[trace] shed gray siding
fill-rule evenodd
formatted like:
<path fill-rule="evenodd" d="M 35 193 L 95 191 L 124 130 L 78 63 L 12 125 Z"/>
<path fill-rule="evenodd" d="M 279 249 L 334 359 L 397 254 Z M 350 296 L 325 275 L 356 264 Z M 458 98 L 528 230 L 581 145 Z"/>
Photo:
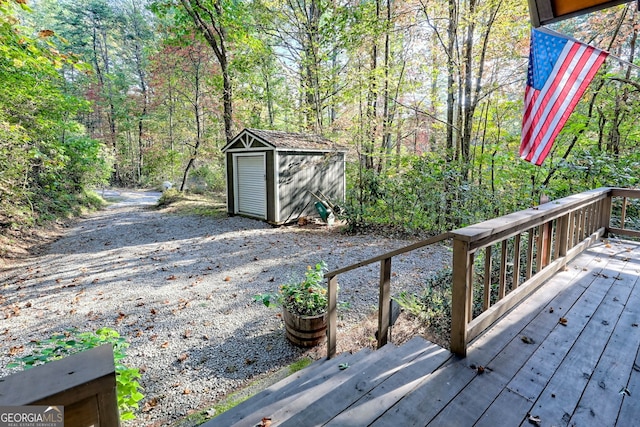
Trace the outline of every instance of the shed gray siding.
<path fill-rule="evenodd" d="M 320 153 L 278 152 L 279 192 L 280 217 L 278 222 L 284 222 L 295 219 L 299 216 L 317 215 L 314 204 L 317 200 L 308 192 L 310 191 L 318 195 L 320 192 L 336 203 L 342 203 L 345 197 L 344 180 L 345 167 L 344 162 L 344 153 Z"/>

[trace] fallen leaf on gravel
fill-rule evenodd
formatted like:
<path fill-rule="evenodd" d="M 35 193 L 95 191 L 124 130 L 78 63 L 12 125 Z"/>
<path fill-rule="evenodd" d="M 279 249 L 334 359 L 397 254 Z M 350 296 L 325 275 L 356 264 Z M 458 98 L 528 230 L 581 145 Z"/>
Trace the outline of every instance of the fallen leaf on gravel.
<path fill-rule="evenodd" d="M 184 353 L 182 354 L 178 357 L 179 362 L 180 361 L 181 362 L 185 361 L 188 357 L 188 354 L 186 353 Z"/>
<path fill-rule="evenodd" d="M 135 305 L 138 307 L 144 306 L 145 305 L 144 302 L 139 302 Z"/>
<path fill-rule="evenodd" d="M 167 276 L 166 280 L 175 280 L 178 278 L 174 275 L 172 275 L 168 277 Z"/>
<path fill-rule="evenodd" d="M 157 339 L 158 335 L 156 334 L 152 335 L 149 338 L 150 341 L 155 341 Z"/>
<path fill-rule="evenodd" d="M 167 348 L 169 346 L 169 342 L 168 341 L 164 342 L 161 346 L 161 348 Z"/>
<path fill-rule="evenodd" d="M 191 335 L 191 330 L 187 329 L 188 330 L 185 330 L 183 334 L 183 338 L 185 338 L 185 339 L 190 337 Z"/>
<path fill-rule="evenodd" d="M 141 408 L 142 412 L 148 412 L 158 405 L 158 399 L 154 397 L 145 402 L 142 409 Z"/>
<path fill-rule="evenodd" d="M 227 276 L 224 278 L 224 281 L 228 282 L 231 281 L 231 277 Z"/>
<path fill-rule="evenodd" d="M 184 389 L 183 392 L 183 394 L 188 395 L 186 394 L 191 394 L 191 390 L 189 389 Z"/>
<path fill-rule="evenodd" d="M 118 317 L 116 320 L 116 323 L 120 323 L 126 316 L 126 314 L 122 312 L 119 312 Z"/>
<path fill-rule="evenodd" d="M 9 351 L 9 355 L 12 356 L 14 356 L 20 353 L 24 350 L 24 346 L 22 345 L 19 346 L 11 347 Z"/>
<path fill-rule="evenodd" d="M 157 312 L 155 308 L 151 308 L 150 311 L 150 312 L 152 315 L 156 315 L 157 313 Z"/>

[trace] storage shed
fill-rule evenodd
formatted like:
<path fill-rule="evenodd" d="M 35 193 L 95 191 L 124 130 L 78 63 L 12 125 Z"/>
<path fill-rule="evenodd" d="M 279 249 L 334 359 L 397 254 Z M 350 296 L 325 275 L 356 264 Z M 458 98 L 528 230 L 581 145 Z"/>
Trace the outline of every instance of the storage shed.
<path fill-rule="evenodd" d="M 345 196 L 345 157 L 346 149 L 319 135 L 252 129 L 248 129 L 242 131 L 222 149 L 226 156 L 227 202 L 228 213 L 232 215 L 244 215 L 262 219 L 275 224 L 281 224 L 295 220 L 300 216 L 317 215 L 314 204 L 317 201 L 311 193 L 318 195 L 322 194 L 336 203 L 343 203 Z"/>

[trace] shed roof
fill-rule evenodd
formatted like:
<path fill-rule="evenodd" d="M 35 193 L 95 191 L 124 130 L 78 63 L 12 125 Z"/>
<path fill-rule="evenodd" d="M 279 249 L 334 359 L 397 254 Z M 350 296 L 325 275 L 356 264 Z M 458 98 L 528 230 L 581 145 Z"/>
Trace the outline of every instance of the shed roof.
<path fill-rule="evenodd" d="M 316 134 L 310 134 L 269 130 L 247 128 L 242 131 L 228 144 L 222 150 L 224 151 L 231 147 L 244 133 L 249 133 L 271 146 L 277 150 L 281 149 L 285 150 L 289 149 L 294 150 L 347 151 L 347 148 L 339 145 L 327 138 Z"/>

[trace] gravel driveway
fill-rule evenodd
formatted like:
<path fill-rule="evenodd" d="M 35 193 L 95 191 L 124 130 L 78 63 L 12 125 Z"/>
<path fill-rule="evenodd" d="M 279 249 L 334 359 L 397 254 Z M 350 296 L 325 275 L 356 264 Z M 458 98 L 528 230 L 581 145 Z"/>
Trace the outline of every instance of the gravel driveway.
<path fill-rule="evenodd" d="M 169 214 L 151 209 L 160 193 L 122 191 L 105 195 L 120 197 L 109 208 L 81 219 L 74 223 L 61 238 L 46 248 L 42 255 L 34 256 L 0 273 L 2 317 L 0 355 L 0 376 L 11 374 L 4 367 L 12 359 L 8 353 L 28 354 L 30 341 L 44 338 L 68 328 L 90 331 L 106 326 L 117 330 L 131 342 L 125 364 L 143 370 L 144 409 L 132 425 L 157 426 L 169 425 L 194 410 L 203 408 L 254 378 L 287 365 L 306 352 L 286 342 L 282 322 L 276 312 L 251 301 L 254 294 L 274 291 L 279 283 L 293 276 L 301 276 L 308 265 L 324 259 L 332 270 L 408 245 L 411 241 L 367 235 L 347 236 L 334 227 L 318 226 L 273 227 L 263 222 L 240 217 L 215 218 Z M 338 336 L 361 321 L 377 303 L 378 263 L 340 276 L 340 301 L 350 302 L 350 308 L 341 312 Z M 403 289 L 416 289 L 428 274 L 450 264 L 450 252 L 443 246 L 432 246 L 393 259 L 393 293 Z M 318 347 L 311 355 L 324 356 L 325 347 Z"/>

